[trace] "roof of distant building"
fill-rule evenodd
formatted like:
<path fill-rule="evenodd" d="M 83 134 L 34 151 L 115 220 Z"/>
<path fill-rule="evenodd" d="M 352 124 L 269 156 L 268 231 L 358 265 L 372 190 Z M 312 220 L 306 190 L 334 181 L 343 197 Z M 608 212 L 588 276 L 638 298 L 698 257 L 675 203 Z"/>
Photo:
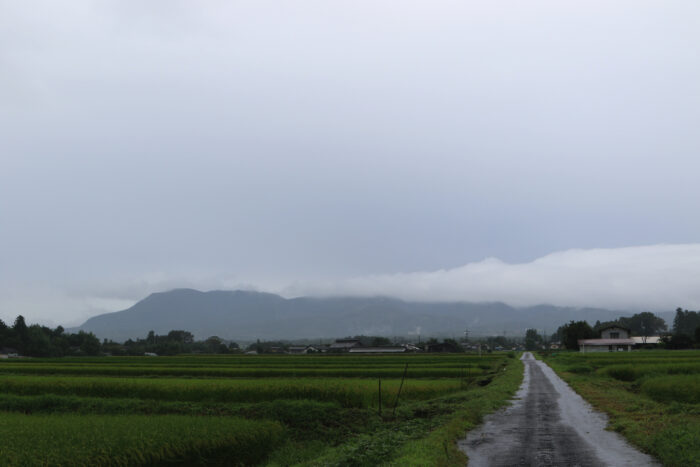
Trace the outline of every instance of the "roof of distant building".
<path fill-rule="evenodd" d="M 583 339 L 578 341 L 578 345 L 587 345 L 591 346 L 602 345 L 600 346 L 607 345 L 634 345 L 635 341 L 632 339 Z"/>
<path fill-rule="evenodd" d="M 408 348 L 401 346 L 378 346 L 376 347 L 358 347 L 350 348 L 349 351 L 351 353 L 395 353 L 406 352 Z"/>
<path fill-rule="evenodd" d="M 355 339 L 339 339 L 330 345 L 329 349 L 348 349 L 354 347 L 360 346 L 361 344 L 359 340 Z"/>

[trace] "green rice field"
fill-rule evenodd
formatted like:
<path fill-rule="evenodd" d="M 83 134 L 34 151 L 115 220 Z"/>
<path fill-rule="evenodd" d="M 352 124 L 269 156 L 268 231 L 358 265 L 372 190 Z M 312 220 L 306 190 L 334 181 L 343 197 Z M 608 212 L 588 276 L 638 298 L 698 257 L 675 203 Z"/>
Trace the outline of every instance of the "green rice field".
<path fill-rule="evenodd" d="M 479 422 L 482 416 L 504 404 L 522 380 L 522 363 L 512 354 L 497 353 L 480 356 L 467 354 L 366 356 L 355 355 L 120 357 L 41 359 L 9 359 L 0 361 L 1 465 L 280 465 L 464 465 L 465 459 L 454 446 L 455 439 Z"/>

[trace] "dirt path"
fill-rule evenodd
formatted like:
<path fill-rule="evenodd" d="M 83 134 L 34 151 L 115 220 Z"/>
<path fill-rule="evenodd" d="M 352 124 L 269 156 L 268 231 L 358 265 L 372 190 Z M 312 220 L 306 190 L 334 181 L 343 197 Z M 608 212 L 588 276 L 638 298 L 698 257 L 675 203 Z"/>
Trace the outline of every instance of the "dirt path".
<path fill-rule="evenodd" d="M 460 442 L 460 448 L 469 456 L 469 467 L 494 466 L 650 466 L 659 465 L 652 458 L 630 446 L 619 434 L 605 430 L 607 416 L 595 411 L 545 364 L 536 360 L 528 351 L 522 358 L 525 368 L 524 379 L 512 406 L 488 416 L 482 426 L 468 433 L 466 439 Z"/>

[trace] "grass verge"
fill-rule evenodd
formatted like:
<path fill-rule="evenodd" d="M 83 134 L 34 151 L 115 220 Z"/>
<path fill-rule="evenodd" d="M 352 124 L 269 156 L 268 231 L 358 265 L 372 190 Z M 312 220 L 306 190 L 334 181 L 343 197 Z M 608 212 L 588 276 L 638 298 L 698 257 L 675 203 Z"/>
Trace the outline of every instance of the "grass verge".
<path fill-rule="evenodd" d="M 570 366 L 566 355 L 545 357 L 546 362 L 580 395 L 597 409 L 609 415 L 609 428 L 621 434 L 640 449 L 652 455 L 666 466 L 683 467 L 700 465 L 700 404 L 671 401 L 660 402 L 651 398 L 642 389 L 645 383 L 637 381 L 631 382 L 619 380 L 607 375 L 603 372 L 571 372 L 579 366 Z"/>
<path fill-rule="evenodd" d="M 383 465 L 388 466 L 464 466 L 468 459 L 458 448 L 457 441 L 482 421 L 484 415 L 492 412 L 507 403 L 521 383 L 523 375 L 523 363 L 516 359 L 508 359 L 506 364 L 488 377 L 489 384 L 484 385 L 474 384 L 465 390 L 428 401 L 420 401 L 400 406 L 394 417 L 390 412 L 381 419 L 375 415 L 367 419 L 366 430 L 337 445 L 327 447 L 312 457 L 303 459 L 287 457 L 286 450 L 290 453 L 299 452 L 291 448 L 279 450 L 271 456 L 268 466 L 297 465 L 358 467 Z"/>

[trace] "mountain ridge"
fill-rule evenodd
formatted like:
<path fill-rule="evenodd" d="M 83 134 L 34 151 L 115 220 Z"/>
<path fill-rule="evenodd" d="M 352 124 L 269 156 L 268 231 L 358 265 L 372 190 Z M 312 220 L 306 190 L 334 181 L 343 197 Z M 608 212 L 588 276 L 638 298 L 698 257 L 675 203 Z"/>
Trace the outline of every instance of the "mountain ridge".
<path fill-rule="evenodd" d="M 307 297 L 285 298 L 272 293 L 237 290 L 200 291 L 193 289 L 176 289 L 168 291 L 152 293 L 128 309 L 94 316 L 72 330 L 92 332 L 99 337 L 119 341 L 145 337 L 150 330 L 162 335 L 174 329 L 182 329 L 192 332 L 198 340 L 214 335 L 226 339 L 243 341 L 285 339 L 334 338 L 360 334 L 393 336 L 430 335 L 460 337 L 467 328 L 472 336 L 501 334 L 524 335 L 526 328 L 535 328 L 550 333 L 568 321 L 585 319 L 592 324 L 597 320 L 606 321 L 633 314 L 632 312 L 592 308 L 578 308 L 543 305 L 516 308 L 501 302 L 472 303 L 468 302 L 411 302 L 389 297 Z"/>

